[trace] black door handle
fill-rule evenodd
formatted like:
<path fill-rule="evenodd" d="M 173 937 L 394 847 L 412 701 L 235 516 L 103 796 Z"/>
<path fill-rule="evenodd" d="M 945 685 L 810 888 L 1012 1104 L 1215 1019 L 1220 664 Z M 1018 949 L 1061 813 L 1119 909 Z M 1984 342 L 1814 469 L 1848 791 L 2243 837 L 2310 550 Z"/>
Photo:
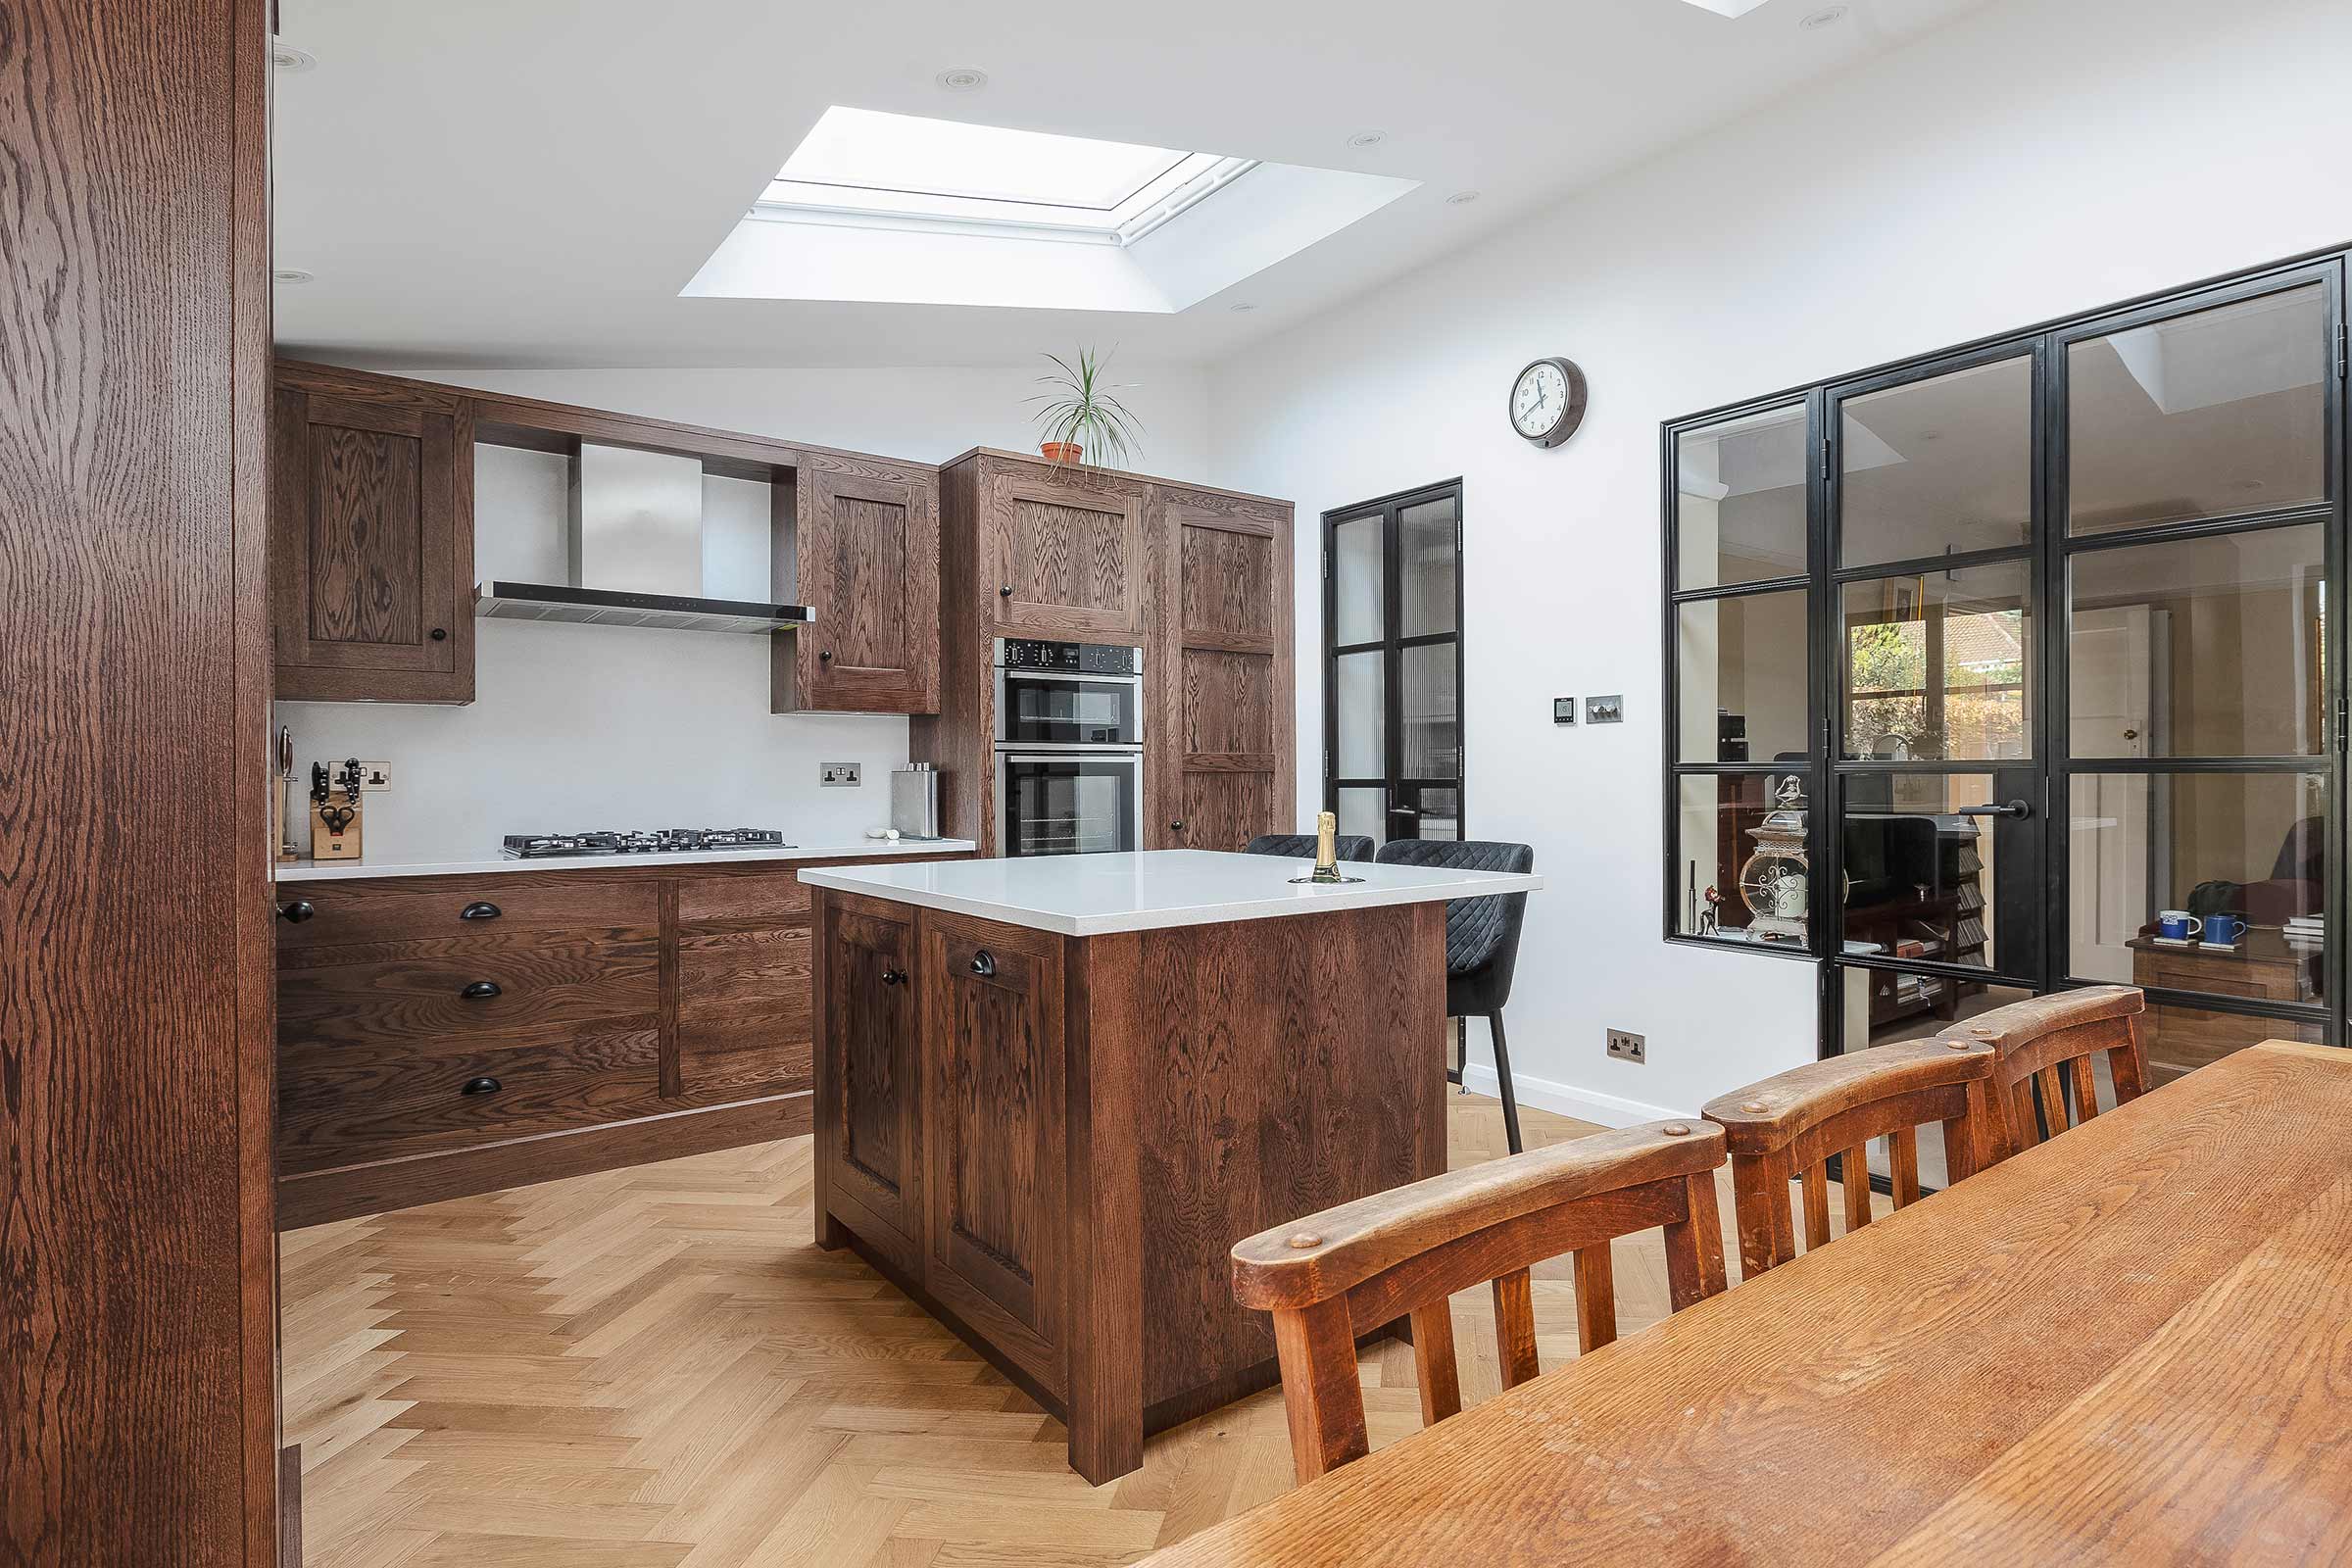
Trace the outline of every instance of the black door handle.
<path fill-rule="evenodd" d="M 1170 831 L 1179 832 L 1183 832 L 1187 825 L 1185 821 L 1181 820 L 1175 820 L 1168 823 Z"/>
<path fill-rule="evenodd" d="M 2032 808 L 2026 801 L 2019 799 L 1998 805 L 1986 804 L 1960 808 L 1956 814 L 1975 817 L 1984 816 L 1998 816 L 2016 818 L 2026 818 L 2032 814 Z"/>
<path fill-rule="evenodd" d="M 462 1087 L 461 1093 L 467 1096 L 475 1096 L 499 1092 L 504 1087 L 498 1078 L 490 1076 L 481 1076 L 470 1080 Z"/>
<path fill-rule="evenodd" d="M 498 905 L 487 902 L 477 902 L 466 905 L 458 914 L 461 920 L 483 920 L 499 918 L 503 912 Z"/>
<path fill-rule="evenodd" d="M 462 988 L 460 996 L 466 1000 L 488 1000 L 502 995 L 502 989 L 496 982 L 488 980 L 479 980 L 468 984 Z"/>
<path fill-rule="evenodd" d="M 297 900 L 278 906 L 277 911 L 280 917 L 292 923 L 301 923 L 312 919 L 316 912 L 315 906 L 307 900 Z"/>
<path fill-rule="evenodd" d="M 819 657 L 820 662 L 830 662 L 833 657 L 831 649 L 820 650 Z"/>
<path fill-rule="evenodd" d="M 446 629 L 436 627 L 431 630 L 430 635 L 431 640 L 438 642 L 446 640 L 448 633 Z"/>
<path fill-rule="evenodd" d="M 882 984 L 886 986 L 893 986 L 902 984 L 906 981 L 906 977 L 904 971 L 894 968 L 885 968 L 879 977 Z"/>
<path fill-rule="evenodd" d="M 1010 598 L 1013 592 L 1012 588 L 1009 584 L 1001 586 L 999 591 L 1002 598 Z"/>
<path fill-rule="evenodd" d="M 978 950 L 970 961 L 969 969 L 973 975 L 984 978 L 993 977 L 997 972 L 997 964 L 992 955 L 986 950 Z"/>

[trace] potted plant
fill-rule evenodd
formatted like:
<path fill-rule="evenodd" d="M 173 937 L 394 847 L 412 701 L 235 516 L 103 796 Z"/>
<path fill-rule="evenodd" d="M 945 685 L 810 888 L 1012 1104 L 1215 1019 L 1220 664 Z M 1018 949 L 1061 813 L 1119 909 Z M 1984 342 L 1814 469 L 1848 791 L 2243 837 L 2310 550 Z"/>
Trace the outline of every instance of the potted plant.
<path fill-rule="evenodd" d="M 1074 465 L 1090 462 L 1089 466 L 1132 467 L 1142 429 L 1140 421 L 1111 394 L 1105 377 L 1108 356 L 1098 357 L 1092 349 L 1080 349 L 1074 365 L 1052 353 L 1045 356 L 1056 368 L 1037 381 L 1050 390 L 1028 400 L 1039 408 L 1036 416 L 1041 438 L 1040 453 L 1051 462 Z"/>

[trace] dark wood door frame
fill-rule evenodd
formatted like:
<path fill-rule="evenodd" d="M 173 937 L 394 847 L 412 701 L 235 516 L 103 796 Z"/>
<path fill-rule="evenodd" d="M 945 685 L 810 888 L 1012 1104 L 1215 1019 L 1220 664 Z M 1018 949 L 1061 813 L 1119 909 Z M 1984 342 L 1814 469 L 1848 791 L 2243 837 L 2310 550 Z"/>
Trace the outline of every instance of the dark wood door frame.
<path fill-rule="evenodd" d="M 270 671 L 266 500 L 271 321 L 268 197 L 270 22 L 268 0 L 32 0 L 12 8 L 0 69 L 7 158 L 20 198 L 0 209 L 0 247 L 12 308 L 0 314 L 0 411 L 9 482 L 0 488 L 0 569 L 11 612 L 0 721 L 9 742 L 9 808 L 0 814 L 0 1200 L 12 1238 L 0 1283 L 0 1424 L 10 1435 L 0 1560 L 263 1566 L 279 1554 L 275 1250 L 270 1153 L 273 1101 L 267 744 Z"/>

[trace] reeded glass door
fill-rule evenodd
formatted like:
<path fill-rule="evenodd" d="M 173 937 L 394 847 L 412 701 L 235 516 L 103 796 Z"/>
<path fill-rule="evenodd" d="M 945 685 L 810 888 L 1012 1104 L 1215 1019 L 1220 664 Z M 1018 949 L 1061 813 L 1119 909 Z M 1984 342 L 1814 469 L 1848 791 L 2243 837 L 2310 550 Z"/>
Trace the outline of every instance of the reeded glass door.
<path fill-rule="evenodd" d="M 1326 698 L 1326 808 L 1337 812 L 1341 834 L 1362 834 L 1381 844 L 1393 838 L 1459 839 L 1463 836 L 1460 637 L 1461 487 L 1457 481 L 1327 514 L 1325 557 Z"/>

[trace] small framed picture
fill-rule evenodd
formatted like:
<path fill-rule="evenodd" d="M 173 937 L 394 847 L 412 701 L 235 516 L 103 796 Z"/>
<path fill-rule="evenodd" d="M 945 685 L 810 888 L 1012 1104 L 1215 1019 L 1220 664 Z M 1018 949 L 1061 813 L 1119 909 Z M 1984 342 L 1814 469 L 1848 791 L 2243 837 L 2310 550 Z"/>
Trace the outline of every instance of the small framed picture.
<path fill-rule="evenodd" d="M 1577 721 L 1576 699 L 1572 697 L 1554 698 L 1553 707 L 1553 722 L 1557 725 L 1574 725 Z"/>
<path fill-rule="evenodd" d="M 1591 724 L 1619 723 L 1623 717 L 1622 710 L 1623 698 L 1621 694 L 1590 697 L 1585 702 L 1586 720 Z"/>

